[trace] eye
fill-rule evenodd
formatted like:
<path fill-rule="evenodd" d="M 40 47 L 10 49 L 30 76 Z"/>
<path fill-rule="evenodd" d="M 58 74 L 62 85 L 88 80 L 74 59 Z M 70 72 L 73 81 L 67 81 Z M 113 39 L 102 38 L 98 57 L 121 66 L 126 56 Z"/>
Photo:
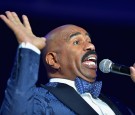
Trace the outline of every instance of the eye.
<path fill-rule="evenodd" d="M 77 40 L 73 42 L 73 45 L 78 45 L 79 44 L 79 40 Z"/>

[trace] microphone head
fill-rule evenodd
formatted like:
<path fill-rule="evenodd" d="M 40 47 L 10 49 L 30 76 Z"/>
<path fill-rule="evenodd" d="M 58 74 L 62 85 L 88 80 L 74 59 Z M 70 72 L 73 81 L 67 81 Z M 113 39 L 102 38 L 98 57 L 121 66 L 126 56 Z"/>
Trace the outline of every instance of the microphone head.
<path fill-rule="evenodd" d="M 109 73 L 111 70 L 112 61 L 108 59 L 103 59 L 99 64 L 99 69 L 104 73 Z"/>

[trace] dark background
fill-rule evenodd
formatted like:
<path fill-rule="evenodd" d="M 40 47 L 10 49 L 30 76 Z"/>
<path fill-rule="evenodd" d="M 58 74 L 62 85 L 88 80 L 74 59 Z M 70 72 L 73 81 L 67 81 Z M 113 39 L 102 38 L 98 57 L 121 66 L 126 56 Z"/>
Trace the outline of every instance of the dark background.
<path fill-rule="evenodd" d="M 81 1 L 77 0 L 26 0 L 28 1 L 22 0 L 0 0 L 0 14 L 4 14 L 4 12 L 8 10 L 10 11 L 14 11 L 18 14 L 21 19 L 21 14 L 26 14 L 29 18 L 34 33 L 38 36 L 43 36 L 51 30 L 59 26 L 66 24 L 74 24 L 80 26 L 84 28 L 89 32 L 98 54 L 98 63 L 103 59 L 107 58 L 111 60 L 116 63 L 123 64 L 127 66 L 133 65 L 135 61 L 135 40 L 134 42 L 135 36 L 135 0 L 120 1 L 116 0 L 111 1 L 97 0 L 90 0 L 86 1 L 86 0 Z M 8 78 L 9 78 L 15 55 L 18 44 L 12 31 L 0 20 L 0 80 L 0 106 L 4 96 L 4 91 L 6 87 L 6 83 Z M 133 109 L 135 109 L 135 85 L 129 77 L 110 73 L 106 74 L 102 73 L 99 69 L 98 74 L 98 78 L 103 80 L 103 86 L 102 91 L 117 98 L 126 104 Z M 45 70 L 41 59 L 41 64 L 39 74 L 39 79 L 37 85 L 41 83 L 47 83 L 46 77 Z"/>

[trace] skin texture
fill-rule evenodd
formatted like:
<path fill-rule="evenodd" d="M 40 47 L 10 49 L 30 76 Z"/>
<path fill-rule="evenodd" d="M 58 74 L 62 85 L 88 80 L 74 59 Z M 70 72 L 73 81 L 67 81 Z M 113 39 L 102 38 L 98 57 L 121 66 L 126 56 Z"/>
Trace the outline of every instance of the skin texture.
<path fill-rule="evenodd" d="M 88 33 L 83 28 L 73 25 L 65 25 L 57 28 L 53 30 L 44 37 L 38 37 L 33 34 L 29 21 L 26 15 L 22 16 L 23 23 L 21 22 L 19 18 L 15 12 L 6 11 L 5 15 L 0 15 L 0 17 L 6 24 L 14 33 L 19 44 L 23 42 L 28 42 L 32 44 L 40 50 L 42 51 L 43 56 L 43 60 L 45 64 L 48 74 L 49 78 L 55 77 L 68 79 L 73 80 L 78 76 L 90 82 L 94 82 L 96 79 L 96 74 L 97 66 L 92 64 L 88 65 L 89 61 L 84 60 L 89 56 L 95 57 L 96 60 L 97 58 L 96 54 L 92 54 L 89 52 L 95 50 L 95 46 L 92 44 L 91 39 L 88 35 Z M 131 73 L 131 78 L 135 83 L 135 63 L 134 65 L 130 67 Z"/>

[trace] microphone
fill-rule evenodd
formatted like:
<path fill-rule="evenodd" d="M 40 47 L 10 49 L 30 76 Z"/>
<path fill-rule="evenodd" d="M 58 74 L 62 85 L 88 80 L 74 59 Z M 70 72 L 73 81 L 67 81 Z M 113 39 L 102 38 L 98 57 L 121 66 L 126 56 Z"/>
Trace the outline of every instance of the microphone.
<path fill-rule="evenodd" d="M 99 69 L 104 73 L 109 73 L 110 72 L 123 75 L 130 76 L 130 68 L 124 65 L 117 64 L 112 62 L 111 60 L 107 59 L 103 59 L 99 64 Z"/>

